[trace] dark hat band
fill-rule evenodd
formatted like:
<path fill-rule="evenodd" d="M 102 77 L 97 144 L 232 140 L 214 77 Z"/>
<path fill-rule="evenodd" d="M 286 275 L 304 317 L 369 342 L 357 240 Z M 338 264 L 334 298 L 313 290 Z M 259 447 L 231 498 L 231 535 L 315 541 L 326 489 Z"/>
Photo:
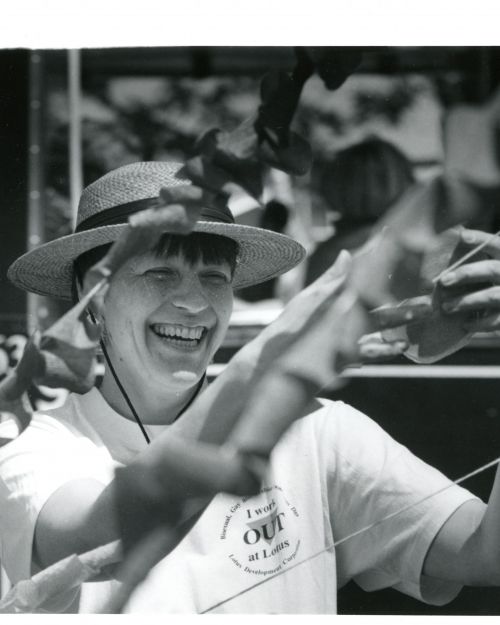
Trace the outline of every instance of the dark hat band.
<path fill-rule="evenodd" d="M 111 207 L 94 214 L 80 222 L 75 229 L 75 233 L 86 231 L 103 226 L 126 223 L 129 216 L 142 210 L 158 206 L 159 198 L 151 198 L 143 199 Z M 198 221 L 205 221 L 227 223 L 235 223 L 234 218 L 227 207 L 204 206 L 201 210 Z"/>

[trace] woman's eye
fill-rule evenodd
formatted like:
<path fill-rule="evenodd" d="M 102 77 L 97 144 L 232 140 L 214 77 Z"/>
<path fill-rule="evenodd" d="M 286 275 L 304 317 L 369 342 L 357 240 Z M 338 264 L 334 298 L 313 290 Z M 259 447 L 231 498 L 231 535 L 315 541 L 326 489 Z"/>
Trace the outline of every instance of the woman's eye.
<path fill-rule="evenodd" d="M 170 279 L 174 277 L 174 272 L 170 270 L 166 269 L 152 269 L 146 271 L 144 275 L 149 278 L 162 281 L 165 280 Z"/>
<path fill-rule="evenodd" d="M 230 277 L 226 273 L 217 271 L 210 271 L 212 272 L 207 272 L 203 274 L 203 278 L 211 282 L 220 283 L 230 283 Z"/>

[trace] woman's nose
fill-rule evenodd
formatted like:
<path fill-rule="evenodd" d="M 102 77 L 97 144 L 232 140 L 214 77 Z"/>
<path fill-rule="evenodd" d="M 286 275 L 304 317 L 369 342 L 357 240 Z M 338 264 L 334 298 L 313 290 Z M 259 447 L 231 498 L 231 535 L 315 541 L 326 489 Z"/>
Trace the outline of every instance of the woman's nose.
<path fill-rule="evenodd" d="M 193 277 L 183 279 L 171 295 L 170 302 L 176 307 L 191 313 L 200 313 L 208 307 L 208 300 L 198 279 Z"/>

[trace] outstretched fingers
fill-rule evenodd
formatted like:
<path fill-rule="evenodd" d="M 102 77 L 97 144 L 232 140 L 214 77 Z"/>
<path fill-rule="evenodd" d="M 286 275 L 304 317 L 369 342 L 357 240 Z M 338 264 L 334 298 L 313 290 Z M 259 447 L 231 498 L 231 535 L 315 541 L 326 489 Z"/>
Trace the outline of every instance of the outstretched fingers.
<path fill-rule="evenodd" d="M 481 250 L 493 257 L 489 259 L 469 262 L 443 274 L 439 279 L 441 308 L 445 314 L 468 314 L 468 319 L 464 320 L 464 327 L 471 331 L 494 331 L 500 328 L 500 237 L 479 231 L 464 230 L 460 236 L 472 247 L 482 243 L 486 243 Z"/>
<path fill-rule="evenodd" d="M 500 284 L 500 260 L 494 259 L 490 259 L 467 263 L 463 265 L 443 274 L 439 279 L 439 284 L 445 288 L 454 288 L 466 285 L 486 283 Z"/>
<path fill-rule="evenodd" d="M 442 299 L 441 309 L 446 313 L 463 313 L 467 312 L 480 314 L 482 316 L 488 313 L 500 312 L 500 286 L 491 286 L 472 292 L 459 295 L 449 296 Z"/>
<path fill-rule="evenodd" d="M 461 241 L 472 250 L 477 247 L 481 246 L 481 251 L 496 259 L 500 259 L 500 233 L 491 234 L 493 233 L 483 231 L 463 228 L 460 234 Z"/>
<path fill-rule="evenodd" d="M 397 327 L 429 318 L 433 314 L 432 298 L 429 296 L 420 296 L 405 300 L 393 306 L 389 305 L 376 308 L 370 311 L 370 316 L 375 328 L 381 330 Z"/>
<path fill-rule="evenodd" d="M 386 341 L 380 332 L 365 335 L 358 341 L 360 358 L 362 362 L 376 362 L 394 358 L 403 355 L 408 346 L 408 342 L 402 339 L 398 339 L 394 341 Z"/>
<path fill-rule="evenodd" d="M 488 314 L 480 318 L 472 319 L 464 322 L 464 328 L 471 332 L 484 332 L 493 333 L 496 335 L 500 336 L 500 312 L 496 312 L 491 314 Z"/>
<path fill-rule="evenodd" d="M 329 301 L 332 297 L 336 298 L 340 290 L 345 286 L 352 267 L 352 256 L 348 251 L 343 250 L 332 265 L 321 275 L 297 296 L 297 300 L 303 299 L 315 305 L 320 301 Z"/>

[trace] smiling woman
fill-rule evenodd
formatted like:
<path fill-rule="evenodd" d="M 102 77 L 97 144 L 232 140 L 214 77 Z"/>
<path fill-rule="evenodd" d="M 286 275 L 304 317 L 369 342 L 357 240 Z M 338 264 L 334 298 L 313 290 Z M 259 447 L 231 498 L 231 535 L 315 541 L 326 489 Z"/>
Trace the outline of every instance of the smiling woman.
<path fill-rule="evenodd" d="M 225 261 L 205 263 L 202 258 L 187 260 L 182 244 L 174 256 L 171 247 L 164 257 L 153 253 L 141 254 L 127 261 L 115 275 L 105 299 L 105 317 L 102 321 L 106 332 L 106 348 L 115 370 L 133 402 L 145 407 L 146 423 L 165 422 L 167 406 L 172 420 L 192 396 L 225 335 L 232 310 L 233 295 L 230 263 Z M 101 390 L 111 406 L 120 411 L 129 413 L 114 377 L 106 371 Z"/>
<path fill-rule="evenodd" d="M 102 384 L 82 397 L 73 394 L 62 408 L 60 422 L 55 414 L 34 416 L 29 437 L 20 437 L 8 447 L 8 455 L 0 457 L 2 483 L 9 482 L 4 493 L 12 486 L 23 500 L 20 506 L 0 506 L 3 521 L 0 528 L 16 528 L 15 536 L 9 535 L 8 544 L 13 547 L 12 558 L 3 551 L 3 563 L 14 583 L 74 552 L 80 553 L 117 537 L 113 475 L 117 464 L 128 464 L 153 441 L 184 411 L 203 386 L 206 369 L 226 332 L 233 304 L 233 287 L 250 285 L 285 272 L 295 266 L 306 254 L 302 246 L 288 237 L 258 228 L 236 224 L 228 207 L 202 205 L 192 234 L 177 238 L 163 236 L 156 247 L 147 251 L 134 249 L 114 271 L 102 303 L 91 312 L 102 320 L 105 330 L 104 352 L 108 357 Z M 9 276 L 16 285 L 68 300 L 77 290 L 75 273 L 82 283 L 88 270 L 109 251 L 109 246 L 128 230 L 130 215 L 162 204 L 161 192 L 176 187 L 187 189 L 192 183 L 181 175 L 179 162 L 142 162 L 125 166 L 110 172 L 86 188 L 80 201 L 76 232 L 33 249 L 11 265 Z M 95 609 L 113 586 L 108 582 L 83 588 L 79 610 Z M 17 471 L 19 457 L 28 463 L 21 469 L 22 493 L 9 477 Z M 41 494 L 39 481 L 48 478 Z M 29 449 L 18 449 L 25 441 Z"/>
<path fill-rule="evenodd" d="M 116 275 L 114 282 L 121 285 L 110 290 L 107 318 L 103 322 L 103 337 L 105 354 L 108 365 L 102 385 L 103 392 L 107 392 L 112 406 L 126 412 L 129 418 L 133 417 L 129 394 L 143 405 L 149 405 L 147 424 L 165 420 L 165 406 L 170 405 L 173 393 L 174 403 L 181 409 L 196 391 L 208 366 L 224 337 L 232 308 L 232 280 L 238 257 L 238 243 L 228 237 L 207 233 L 194 233 L 189 236 L 163 235 L 151 251 L 127 262 Z M 74 264 L 80 288 L 87 271 L 104 257 L 110 248 L 109 244 L 88 251 L 78 257 Z M 138 329 L 132 317 L 139 304 L 147 316 L 147 327 Z M 140 371 L 145 373 L 144 378 L 128 371 L 138 359 L 141 363 Z M 159 397 L 155 386 L 158 375 L 161 388 L 168 392 L 168 398 L 161 393 Z M 79 298 L 75 282 L 72 288 L 74 298 Z M 119 327 L 124 315 L 128 315 L 125 327 Z M 123 300 L 115 301 L 116 293 L 123 294 Z M 127 389 L 125 394 L 119 386 Z"/>

